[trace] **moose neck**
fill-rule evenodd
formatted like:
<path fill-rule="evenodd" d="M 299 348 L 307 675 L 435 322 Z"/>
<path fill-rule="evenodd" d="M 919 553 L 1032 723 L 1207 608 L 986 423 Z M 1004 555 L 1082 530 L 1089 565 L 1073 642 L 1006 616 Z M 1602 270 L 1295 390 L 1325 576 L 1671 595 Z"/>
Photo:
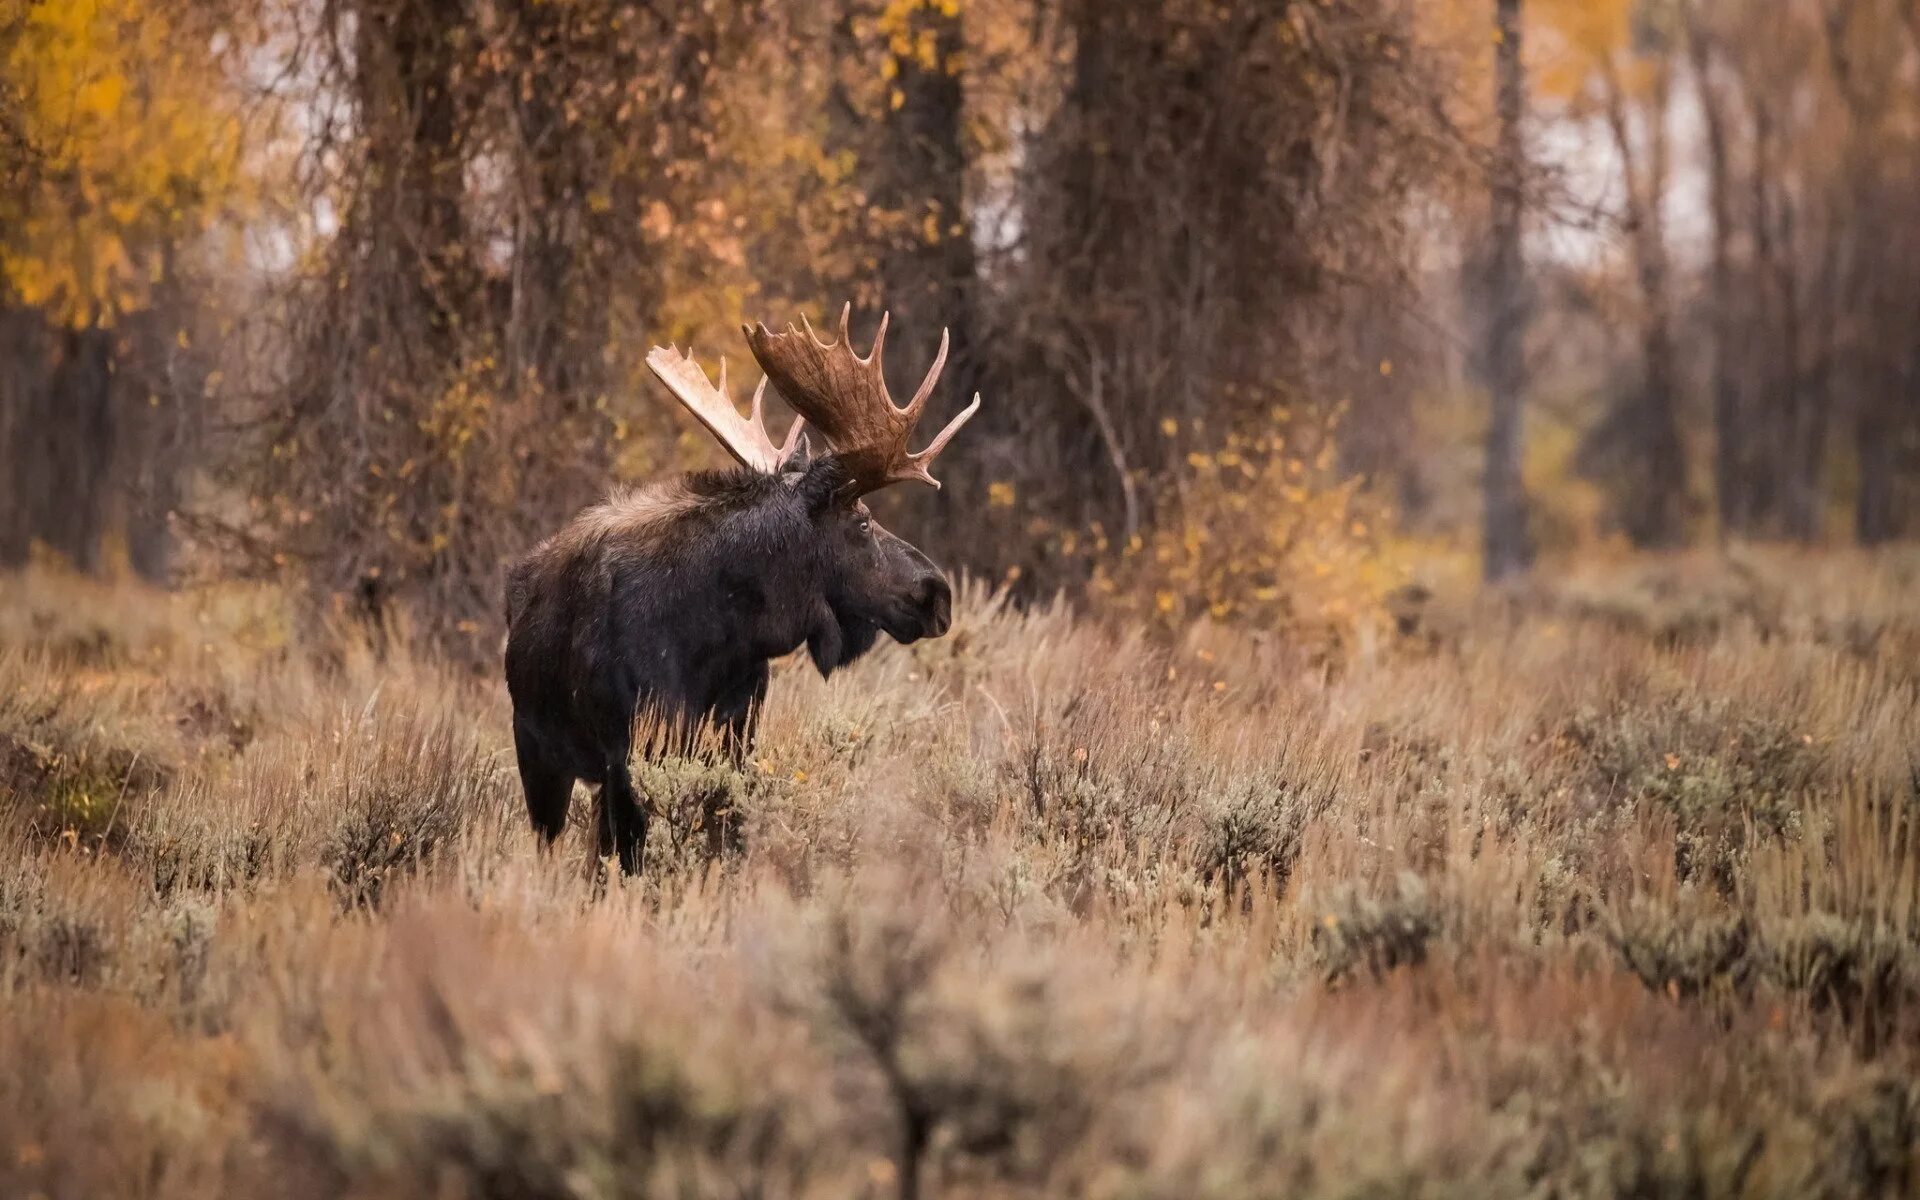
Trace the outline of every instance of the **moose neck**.
<path fill-rule="evenodd" d="M 713 604 L 714 652 L 724 657 L 742 656 L 765 660 L 783 656 L 839 628 L 826 599 L 827 561 L 816 529 L 805 506 L 787 481 L 743 471 L 726 473 L 724 480 L 693 478 L 690 482 L 696 490 L 709 491 L 714 503 L 685 543 L 699 562 L 686 564 L 696 577 L 704 575 L 715 585 L 715 594 L 698 602 Z"/>

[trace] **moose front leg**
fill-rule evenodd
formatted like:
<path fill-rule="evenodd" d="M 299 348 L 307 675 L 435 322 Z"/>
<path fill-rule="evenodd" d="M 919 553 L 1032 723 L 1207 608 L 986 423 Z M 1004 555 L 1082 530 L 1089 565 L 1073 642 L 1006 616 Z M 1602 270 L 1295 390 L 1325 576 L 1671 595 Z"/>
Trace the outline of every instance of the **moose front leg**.
<path fill-rule="evenodd" d="M 616 759 L 610 757 L 600 792 L 598 842 L 599 855 L 603 858 L 617 853 L 623 875 L 636 875 L 640 872 L 648 829 L 648 811 L 638 800 L 630 776 L 625 753 Z"/>
<path fill-rule="evenodd" d="M 528 813 L 542 850 L 549 849 L 564 830 L 574 782 L 574 777 L 555 765 L 532 725 L 517 714 L 513 725 L 517 762 Z"/>
<path fill-rule="evenodd" d="M 733 704 L 714 714 L 714 724 L 721 736 L 723 749 L 730 763 L 737 769 L 744 767 L 754 738 L 758 720 L 769 687 L 770 667 L 764 661 L 755 667 L 747 688 Z"/>
<path fill-rule="evenodd" d="M 771 669 L 763 662 L 755 665 L 746 688 L 726 708 L 713 712 L 713 725 L 720 738 L 719 749 L 735 772 L 747 771 L 758 720 L 768 689 Z M 737 850 L 740 845 L 737 816 L 730 801 L 735 789 L 729 785 L 712 789 L 702 801 L 701 822 L 706 833 L 707 851 L 710 858 L 720 858 L 729 850 Z"/>

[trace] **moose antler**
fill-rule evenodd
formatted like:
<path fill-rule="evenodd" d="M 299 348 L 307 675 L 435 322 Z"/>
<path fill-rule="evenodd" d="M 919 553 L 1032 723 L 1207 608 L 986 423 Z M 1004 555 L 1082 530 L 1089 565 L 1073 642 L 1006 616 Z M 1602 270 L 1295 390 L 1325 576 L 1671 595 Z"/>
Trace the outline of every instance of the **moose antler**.
<path fill-rule="evenodd" d="M 773 334 L 763 325 L 743 327 L 754 356 L 791 406 L 816 428 L 847 468 L 861 494 L 898 481 L 915 480 L 940 487 L 926 468 L 981 406 L 979 394 L 919 453 L 909 453 L 906 444 L 941 374 L 948 351 L 948 336 L 944 329 L 937 357 L 912 399 L 904 408 L 895 405 L 883 380 L 882 361 L 888 318 L 884 313 L 871 352 L 862 359 L 852 348 L 849 332 L 850 304 L 842 312 L 838 341 L 821 342 L 803 316 L 804 332 L 789 325 L 785 333 Z"/>
<path fill-rule="evenodd" d="M 647 365 L 682 404 L 702 423 L 743 466 L 765 473 L 777 473 L 795 450 L 806 422 L 804 415 L 795 418 L 781 447 L 775 447 L 763 423 L 763 398 L 767 380 L 763 378 L 754 393 L 750 420 L 740 416 L 728 391 L 725 359 L 721 363 L 719 384 L 715 386 L 689 353 L 683 356 L 676 347 L 654 347 L 646 358 Z"/>

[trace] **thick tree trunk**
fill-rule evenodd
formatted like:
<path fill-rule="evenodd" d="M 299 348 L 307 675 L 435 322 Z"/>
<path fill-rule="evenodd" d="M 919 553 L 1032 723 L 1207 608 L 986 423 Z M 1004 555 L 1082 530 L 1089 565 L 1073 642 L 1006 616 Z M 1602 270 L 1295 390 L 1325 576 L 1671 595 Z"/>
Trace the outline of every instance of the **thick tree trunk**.
<path fill-rule="evenodd" d="M 1899 533 L 1896 488 L 1896 475 L 1898 464 L 1898 443 L 1890 423 L 1882 419 L 1885 407 L 1868 401 L 1858 411 L 1854 428 L 1855 447 L 1859 473 L 1854 519 L 1856 539 L 1863 545 L 1875 545 L 1894 539 Z"/>
<path fill-rule="evenodd" d="M 1757 86 L 1749 87 L 1754 139 L 1753 192 L 1756 295 L 1762 309 L 1758 325 L 1764 337 L 1759 403 L 1755 416 L 1762 436 L 1756 460 L 1749 464 L 1756 520 L 1774 534 L 1810 540 L 1818 535 L 1821 514 L 1819 496 L 1827 420 L 1824 374 L 1829 365 L 1818 354 L 1810 356 L 1809 318 L 1810 296 L 1802 265 L 1799 200 L 1779 175 L 1777 115 L 1770 96 Z"/>
<path fill-rule="evenodd" d="M 119 318 L 113 328 L 53 326 L 39 310 L 0 309 L 0 568 L 22 565 L 36 542 L 90 573 L 109 566 L 108 546 L 116 537 L 124 543 L 125 563 L 145 579 L 163 583 L 170 574 L 173 545 L 171 522 L 195 440 L 197 415 L 192 397 L 198 386 L 175 346 L 183 300 L 169 269 L 151 309 Z"/>
<path fill-rule="evenodd" d="M 937 351 L 943 330 L 949 338 L 949 355 L 930 423 L 966 404 L 983 380 L 976 307 L 978 267 L 965 196 L 969 159 L 966 141 L 964 88 L 958 68 L 963 48 L 963 6 L 947 11 L 931 3 L 918 9 L 913 20 L 933 37 L 935 52 L 930 66 L 909 55 L 895 80 L 900 102 L 889 107 L 884 137 L 894 160 L 878 197 L 882 205 L 906 217 L 905 236 L 892 241 L 880 269 L 889 304 L 904 336 L 899 348 L 906 353 L 892 355 L 895 394 L 910 395 Z M 960 493 L 942 491 L 937 501 L 943 524 L 951 524 Z"/>
<path fill-rule="evenodd" d="M 878 205 L 903 217 L 902 235 L 890 242 L 881 267 L 886 304 L 900 325 L 902 355 L 889 356 L 902 377 L 896 382 L 901 394 L 910 394 L 938 345 L 941 329 L 950 332 L 950 359 L 943 377 L 945 394 L 960 397 L 970 394 L 977 367 L 975 315 L 976 255 L 964 200 L 968 161 L 965 139 L 963 87 L 957 64 L 964 45 L 961 9 L 949 13 L 929 4 L 914 12 L 915 32 L 931 34 L 935 51 L 931 66 L 908 55 L 894 81 L 899 103 L 890 103 L 883 131 L 888 162 L 880 166 L 874 194 Z"/>
<path fill-rule="evenodd" d="M 34 534 L 35 515 L 26 477 L 32 459 L 26 441 L 36 415 L 31 406 L 37 387 L 39 351 L 36 342 L 38 319 L 29 320 L 28 314 L 0 306 L 0 465 L 7 477 L 0 489 L 0 569 L 16 568 L 26 563 Z"/>
<path fill-rule="evenodd" d="M 1807 363 L 1798 376 L 1790 444 L 1789 533 L 1799 541 L 1816 542 L 1823 536 L 1825 522 L 1827 453 L 1835 403 L 1839 392 L 1839 326 L 1843 304 L 1839 244 L 1846 234 L 1830 226 L 1824 233 L 1820 264 L 1808 300 L 1804 324 L 1796 320 L 1796 341 L 1805 340 Z M 1851 223 L 1862 219 L 1858 212 L 1840 218 Z M 1856 378 L 1872 373 L 1856 371 Z"/>
<path fill-rule="evenodd" d="M 886 371 L 895 394 L 911 394 L 931 361 L 944 328 L 951 344 L 941 395 L 966 392 L 977 369 L 976 254 L 964 199 L 970 156 L 966 145 L 964 89 L 958 67 L 963 49 L 963 15 L 931 4 L 915 7 L 903 18 L 910 23 L 906 38 L 917 52 L 895 56 L 878 115 L 837 75 L 829 90 L 827 108 L 829 145 L 855 155 L 874 217 L 869 247 L 876 260 L 877 290 L 855 302 L 857 327 L 868 334 L 883 310 L 891 314 Z M 843 0 L 830 32 L 835 58 L 841 64 L 869 62 L 870 50 L 862 44 L 864 26 L 879 19 L 873 0 Z M 923 62 L 916 49 L 930 40 L 933 62 Z"/>
<path fill-rule="evenodd" d="M 901 16 L 908 26 L 878 52 L 892 57 L 879 97 L 863 94 L 852 67 L 873 62 L 876 48 L 866 43 L 869 29 L 882 21 L 878 0 L 841 0 L 829 34 L 837 70 L 827 97 L 827 136 L 830 147 L 853 154 L 858 166 L 858 180 L 870 203 L 864 249 L 873 256 L 874 269 L 847 281 L 857 339 L 871 339 L 883 311 L 890 316 L 885 364 L 888 385 L 897 397 L 911 395 L 925 376 L 946 334 L 949 351 L 926 423 L 932 428 L 969 400 L 984 371 L 978 317 L 978 262 L 965 199 L 969 168 L 964 87 L 960 70 L 964 48 L 964 7 L 925 4 L 912 7 Z M 936 545 L 951 546 L 954 506 L 986 489 L 987 470 L 979 454 L 955 466 L 966 482 L 935 495 L 930 516 L 922 502 L 902 509 L 896 496 L 878 500 L 889 519 Z M 1008 429 L 1009 412 L 989 406 L 970 432 L 977 450 Z M 931 62 L 921 58 L 920 49 L 931 44 Z M 898 53 L 902 37 L 913 50 Z"/>
<path fill-rule="evenodd" d="M 1909 285 L 1893 282 L 1885 263 L 1910 263 L 1915 246 L 1907 230 L 1913 214 L 1905 201 L 1905 169 L 1887 149 L 1904 143 L 1901 137 L 1888 138 L 1887 124 L 1908 56 L 1897 51 L 1883 59 L 1888 44 L 1875 18 L 1849 2 L 1822 6 L 1828 70 L 1847 111 L 1841 193 L 1829 221 L 1822 295 L 1825 301 L 1824 350 L 1817 378 L 1822 383 L 1815 435 L 1802 445 L 1804 486 L 1814 507 L 1824 502 L 1821 474 L 1831 404 L 1849 404 L 1858 482 L 1853 523 L 1857 541 L 1869 545 L 1895 537 L 1899 446 L 1899 407 L 1910 390 L 1912 364 L 1901 342 L 1910 332 Z M 1920 33 L 1920 6 L 1903 1 L 1908 33 Z M 1897 313 L 1890 330 L 1881 322 Z M 1872 34 L 1872 45 L 1861 41 L 1862 33 Z"/>
<path fill-rule="evenodd" d="M 1665 251 L 1651 255 L 1651 262 L 1642 270 L 1643 288 L 1651 308 L 1643 338 L 1643 379 L 1638 429 L 1640 435 L 1644 486 L 1630 512 L 1629 534 L 1639 545 L 1670 548 L 1684 539 L 1686 515 L 1686 465 L 1679 423 L 1675 348 L 1667 306 Z"/>
<path fill-rule="evenodd" d="M 407 259 L 397 275 L 417 293 L 407 310 L 425 317 L 429 356 L 421 365 L 428 375 L 451 363 L 467 311 L 478 297 L 477 282 L 469 264 L 463 207 L 465 157 L 461 148 L 461 113 L 456 90 L 455 42 L 466 19 L 457 0 L 401 0 L 395 5 L 359 11 L 359 107 L 375 131 L 369 135 L 369 158 L 375 181 L 363 210 L 353 217 L 391 231 L 372 240 Z M 378 343 L 383 331 L 373 331 L 369 340 Z"/>
<path fill-rule="evenodd" d="M 7 406 L 5 461 L 9 477 L 5 529 L 0 531 L 0 563 L 19 565 L 35 542 L 44 545 L 84 572 L 98 571 L 113 504 L 112 488 L 117 447 L 112 333 L 97 327 L 49 329 L 37 312 L 8 314 L 10 358 L 5 389 Z"/>
<path fill-rule="evenodd" d="M 116 372 L 115 409 L 118 449 L 113 490 L 120 503 L 129 566 L 144 579 L 165 583 L 172 575 L 175 545 L 172 517 L 183 500 L 184 480 L 193 463 L 202 426 L 204 377 L 194 355 L 177 347 L 189 301 L 176 280 L 170 252 L 158 295 L 164 299 L 153 309 L 123 323 L 121 332 L 130 344 L 132 362 L 120 364 Z"/>
<path fill-rule="evenodd" d="M 1662 211 L 1668 172 L 1667 104 L 1668 96 L 1666 65 L 1662 64 L 1650 111 L 1644 168 L 1632 135 L 1623 86 L 1615 73 L 1607 73 L 1608 115 L 1625 178 L 1625 208 L 1641 301 L 1642 382 L 1626 422 L 1633 448 L 1624 524 L 1634 543 L 1645 546 L 1672 546 L 1684 537 L 1686 498 L 1686 466 L 1678 419 L 1678 388 L 1669 291 L 1669 264 Z"/>
<path fill-rule="evenodd" d="M 1489 271 L 1489 293 L 1492 312 L 1488 325 L 1486 353 L 1490 400 L 1484 484 L 1483 569 L 1486 580 L 1497 581 L 1524 569 L 1530 557 L 1521 466 L 1525 312 L 1522 250 L 1523 196 L 1525 161 L 1523 126 L 1526 104 L 1521 0 L 1496 0 L 1498 153 L 1491 197 L 1492 254 Z"/>

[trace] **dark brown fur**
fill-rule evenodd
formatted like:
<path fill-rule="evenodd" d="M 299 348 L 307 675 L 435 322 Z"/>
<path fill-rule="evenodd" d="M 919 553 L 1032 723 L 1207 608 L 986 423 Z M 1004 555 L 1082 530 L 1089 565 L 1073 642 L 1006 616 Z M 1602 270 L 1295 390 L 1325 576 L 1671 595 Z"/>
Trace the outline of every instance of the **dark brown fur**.
<path fill-rule="evenodd" d="M 600 785 L 600 853 L 618 853 L 624 871 L 639 870 L 648 814 L 634 793 L 628 770 L 635 716 L 644 712 L 685 733 L 708 724 L 722 731 L 736 753 L 744 750 L 767 686 L 770 660 L 806 645 L 823 676 L 868 650 L 882 631 L 904 643 L 946 632 L 952 595 L 944 577 L 917 549 L 882 529 L 851 492 L 845 470 L 831 454 L 780 476 L 740 470 L 698 473 L 616 496 L 583 512 L 518 562 L 508 574 L 505 660 L 520 773 L 534 829 L 549 843 L 562 831 L 575 779 Z"/>

